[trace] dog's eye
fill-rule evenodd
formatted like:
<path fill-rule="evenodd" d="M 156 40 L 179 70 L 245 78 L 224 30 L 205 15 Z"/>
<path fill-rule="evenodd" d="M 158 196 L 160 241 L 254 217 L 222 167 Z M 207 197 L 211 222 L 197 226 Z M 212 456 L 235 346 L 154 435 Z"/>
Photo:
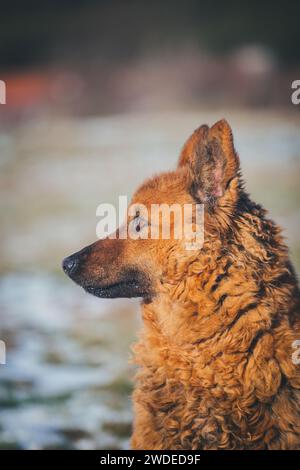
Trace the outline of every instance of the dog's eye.
<path fill-rule="evenodd" d="M 134 218 L 134 228 L 136 232 L 140 232 L 142 229 L 148 225 L 147 221 L 142 217 L 138 215 Z"/>

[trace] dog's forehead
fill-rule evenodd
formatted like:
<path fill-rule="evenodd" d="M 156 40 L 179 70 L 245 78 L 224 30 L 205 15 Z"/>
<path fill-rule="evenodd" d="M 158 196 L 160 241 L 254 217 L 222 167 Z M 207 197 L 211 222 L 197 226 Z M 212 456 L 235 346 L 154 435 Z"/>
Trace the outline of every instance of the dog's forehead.
<path fill-rule="evenodd" d="M 140 186 L 133 196 L 133 202 L 146 204 L 165 203 L 169 204 L 177 202 L 180 203 L 186 203 L 190 196 L 187 190 L 187 184 L 186 179 L 181 172 L 169 172 L 160 174 L 149 179 Z"/>

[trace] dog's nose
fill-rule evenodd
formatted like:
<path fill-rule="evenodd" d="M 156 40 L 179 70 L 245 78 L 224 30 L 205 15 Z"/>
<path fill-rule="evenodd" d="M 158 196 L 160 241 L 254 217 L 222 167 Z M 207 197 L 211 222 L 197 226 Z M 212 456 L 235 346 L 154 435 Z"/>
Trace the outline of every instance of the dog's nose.
<path fill-rule="evenodd" d="M 64 259 L 62 263 L 62 267 L 65 273 L 69 275 L 74 274 L 78 266 L 78 258 L 72 255 Z"/>

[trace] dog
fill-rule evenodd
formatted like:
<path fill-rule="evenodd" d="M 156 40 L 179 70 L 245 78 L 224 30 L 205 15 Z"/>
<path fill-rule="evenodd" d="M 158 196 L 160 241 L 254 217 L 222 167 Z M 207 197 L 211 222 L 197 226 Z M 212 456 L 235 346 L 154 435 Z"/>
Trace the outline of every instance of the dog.
<path fill-rule="evenodd" d="M 133 397 L 135 415 L 131 445 L 132 449 L 177 450 L 234 449 L 300 449 L 300 365 L 292 359 L 296 340 L 300 340 L 300 294 L 296 276 L 278 226 L 268 218 L 264 209 L 252 201 L 244 188 L 238 155 L 234 147 L 232 131 L 226 120 L 220 120 L 211 127 L 204 125 L 195 130 L 183 147 L 176 170 L 150 178 L 137 190 L 132 201 L 134 207 L 141 203 L 148 208 L 153 204 L 198 204 L 204 207 L 204 241 L 200 249 L 187 250 L 183 239 L 141 237 L 137 239 L 119 237 L 102 239 L 63 260 L 63 269 L 75 282 L 94 295 L 104 298 L 129 297 L 142 297 L 143 326 L 137 343 L 133 348 L 135 361 L 138 366 Z M 149 230 L 150 223 L 137 211 L 128 216 L 128 222 L 133 223 L 141 235 Z"/>

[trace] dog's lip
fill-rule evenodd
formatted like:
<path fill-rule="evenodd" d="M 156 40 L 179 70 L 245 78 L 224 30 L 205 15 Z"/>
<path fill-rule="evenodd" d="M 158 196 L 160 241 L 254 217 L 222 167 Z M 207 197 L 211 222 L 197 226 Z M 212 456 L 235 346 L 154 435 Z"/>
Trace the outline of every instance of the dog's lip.
<path fill-rule="evenodd" d="M 119 280 L 121 281 L 115 283 L 104 285 L 88 285 L 84 286 L 84 288 L 87 292 L 92 293 L 96 290 L 100 289 L 103 290 L 111 289 L 112 288 L 123 285 L 134 287 L 135 285 L 137 288 L 138 284 L 138 281 L 136 280 Z"/>
<path fill-rule="evenodd" d="M 127 280 L 121 280 L 118 282 L 106 285 L 89 285 L 83 286 L 86 292 L 98 297 L 104 297 L 109 298 L 120 297 L 116 293 L 124 290 L 124 293 L 130 291 L 130 297 L 143 297 L 149 294 L 144 291 L 144 290 L 137 279 L 131 279 Z"/>

